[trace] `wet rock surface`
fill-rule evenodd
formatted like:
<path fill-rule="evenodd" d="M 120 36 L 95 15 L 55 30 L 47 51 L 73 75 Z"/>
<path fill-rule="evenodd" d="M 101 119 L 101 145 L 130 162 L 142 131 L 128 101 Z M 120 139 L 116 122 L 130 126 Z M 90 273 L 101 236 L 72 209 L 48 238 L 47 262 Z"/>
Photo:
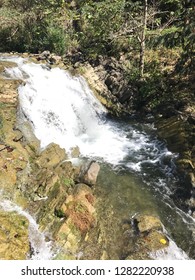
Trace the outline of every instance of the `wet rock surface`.
<path fill-rule="evenodd" d="M 174 190 L 173 198 L 177 201 L 177 203 L 185 209 L 189 209 L 192 213 L 195 211 L 194 204 L 194 189 L 195 167 L 195 137 L 194 133 L 195 129 L 195 125 L 193 121 L 194 117 L 193 112 L 187 112 L 184 114 L 170 117 L 166 119 L 162 118 L 156 121 L 156 124 L 159 137 L 167 142 L 168 148 L 175 153 L 179 155 L 176 161 L 178 174 L 182 183 L 180 188 Z"/>
<path fill-rule="evenodd" d="M 0 209 L 0 260 L 26 260 L 30 251 L 30 247 L 28 233 L 28 220 L 24 217 L 17 214 L 13 212 L 5 212 Z"/>
<path fill-rule="evenodd" d="M 136 99 L 137 93 L 137 89 L 128 83 L 128 81 L 125 77 L 125 68 L 123 64 L 112 57 L 108 58 L 100 56 L 94 61 L 89 62 L 77 61 L 72 63 L 73 68 L 73 72 L 80 73 L 87 81 L 89 85 L 97 97 L 100 101 L 109 111 L 113 115 L 117 116 L 134 113 L 135 111 L 135 106 L 134 102 Z"/>

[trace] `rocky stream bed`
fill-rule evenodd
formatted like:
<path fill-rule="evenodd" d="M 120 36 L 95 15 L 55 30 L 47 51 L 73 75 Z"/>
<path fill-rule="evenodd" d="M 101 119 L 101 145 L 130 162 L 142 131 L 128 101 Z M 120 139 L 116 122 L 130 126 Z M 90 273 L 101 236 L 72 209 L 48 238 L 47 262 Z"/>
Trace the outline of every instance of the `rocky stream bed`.
<path fill-rule="evenodd" d="M 99 215 L 103 213 L 98 210 L 101 205 L 96 185 L 100 166 L 95 160 L 88 160 L 75 165 L 73 158 L 77 158 L 80 152 L 78 147 L 72 147 L 71 160 L 69 154 L 56 143 L 49 144 L 45 149 L 41 149 L 40 142 L 34 134 L 30 121 L 21 117 L 20 106 L 18 96 L 18 86 L 24 83 L 23 81 L 9 78 L 4 69 L 16 66 L 14 62 L 0 61 L 0 180 L 1 184 L 0 191 L 0 259 L 31 259 L 36 253 L 29 236 L 29 218 L 12 206 L 7 212 L 6 204 L 8 200 L 33 217 L 39 226 L 38 231 L 44 234 L 44 242 L 50 246 L 52 252 L 48 258 L 55 259 L 152 259 L 152 253 L 164 249 L 169 246 L 170 241 L 159 217 L 151 214 L 140 213 L 122 222 L 121 235 L 124 239 L 118 241 L 117 248 L 113 253 L 108 251 L 106 244 L 110 243 L 111 236 L 107 236 L 104 231 L 106 222 L 110 228 L 117 223 L 111 220 L 105 222 L 106 218 Z M 190 213 L 193 218 L 195 214 L 195 173 L 194 168 L 195 164 L 194 135 L 194 110 L 189 108 L 184 114 L 164 119 L 160 117 L 154 120 L 159 136 L 166 141 L 171 151 L 179 154 L 177 161 L 177 168 L 180 179 L 184 184 L 180 184 L 180 188 L 174 190 L 173 198 L 179 207 Z M 71 72 L 81 72 L 98 98 L 111 112 L 117 114 L 126 112 L 132 105 L 124 106 L 125 102 L 132 99 L 130 86 L 120 82 L 123 78 L 119 65 L 114 65 L 114 61 L 109 61 L 103 65 L 94 66 L 84 63 L 78 63 L 71 66 Z M 39 63 L 50 62 L 50 67 L 69 68 L 61 62 L 61 58 L 46 53 L 41 55 L 32 55 L 30 60 Z M 24 57 L 30 56 L 25 53 Z"/>

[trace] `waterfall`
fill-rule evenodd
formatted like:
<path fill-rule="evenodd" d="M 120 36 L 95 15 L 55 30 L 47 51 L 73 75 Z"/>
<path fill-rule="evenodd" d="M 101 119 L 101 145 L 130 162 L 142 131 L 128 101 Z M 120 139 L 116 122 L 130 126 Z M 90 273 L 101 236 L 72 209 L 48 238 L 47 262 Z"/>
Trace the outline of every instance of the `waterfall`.
<path fill-rule="evenodd" d="M 124 168 L 125 172 L 133 172 L 140 175 L 142 184 L 133 189 L 134 192 L 138 191 L 142 198 L 142 188 L 151 188 L 154 194 L 159 197 L 163 208 L 162 212 L 165 210 L 164 216 L 175 214 L 179 220 L 178 224 L 183 228 L 183 225 L 175 207 L 170 199 L 171 190 L 168 183 L 172 185 L 176 182 L 172 175 L 173 159 L 176 155 L 167 150 L 166 146 L 156 139 L 152 139 L 145 131 L 136 127 L 126 122 L 110 120 L 106 117 L 107 111 L 95 97 L 84 79 L 79 76 L 73 76 L 66 71 L 58 68 L 54 68 L 50 69 L 43 65 L 32 63 L 26 63 L 24 58 L 4 58 L 17 63 L 17 67 L 6 69 L 6 78 L 20 79 L 25 82 L 19 86 L 19 97 L 21 109 L 24 115 L 32 124 L 35 135 L 41 141 L 41 148 L 45 148 L 49 144 L 53 142 L 58 144 L 68 152 L 74 147 L 78 146 L 82 157 L 97 159 L 102 162 L 105 162 L 115 167 Z M 49 243 L 45 243 L 44 236 L 38 232 L 38 226 L 33 218 L 26 212 L 17 206 L 3 200 L 0 204 L 6 211 L 16 211 L 26 217 L 30 223 L 29 231 L 32 244 L 36 253 L 31 257 L 35 259 L 47 259 L 52 257 Z M 170 239 L 169 247 L 166 250 L 157 252 L 153 257 L 159 259 L 186 259 L 187 255 Z M 115 194 L 116 204 L 119 200 L 120 192 Z M 127 183 L 127 193 L 129 198 L 129 182 Z M 129 204 L 122 210 L 128 211 Z M 40 253 L 39 248 L 44 248 Z M 124 205 L 124 198 L 122 202 Z"/>
<path fill-rule="evenodd" d="M 101 158 L 106 161 L 115 164 L 123 160 L 131 149 L 136 150 L 140 149 L 146 144 L 147 140 L 146 136 L 137 133 L 134 138 L 130 143 L 126 133 L 110 123 L 105 117 L 106 111 L 99 101 L 94 97 L 85 80 L 81 76 L 75 77 L 71 76 L 68 72 L 58 68 L 49 69 L 43 66 L 32 63 L 28 64 L 21 60 L 14 59 L 19 65 L 15 68 L 7 69 L 7 74 L 13 78 L 25 80 L 25 85 L 19 86 L 19 95 L 21 107 L 26 117 L 32 122 L 35 134 L 41 141 L 41 147 L 44 148 L 51 142 L 55 142 L 68 151 L 73 147 L 78 146 L 83 157 L 96 157 Z"/>
<path fill-rule="evenodd" d="M 46 242 L 44 233 L 43 233 L 39 231 L 39 227 L 35 220 L 30 214 L 14 203 L 9 200 L 3 198 L 1 192 L 0 203 L 0 208 L 8 212 L 15 212 L 22 216 L 26 217 L 29 222 L 29 241 L 31 246 L 32 252 L 30 259 L 35 260 L 47 260 L 52 258 L 53 254 L 51 244 L 52 246 L 51 242 Z"/>

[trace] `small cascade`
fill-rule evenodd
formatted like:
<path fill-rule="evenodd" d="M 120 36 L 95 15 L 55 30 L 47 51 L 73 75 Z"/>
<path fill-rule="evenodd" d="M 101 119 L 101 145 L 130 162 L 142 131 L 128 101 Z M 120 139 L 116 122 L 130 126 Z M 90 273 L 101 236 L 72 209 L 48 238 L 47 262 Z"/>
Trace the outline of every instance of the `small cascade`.
<path fill-rule="evenodd" d="M 1 198 L 0 203 L 0 208 L 8 212 L 15 212 L 23 216 L 28 219 L 29 223 L 29 241 L 31 246 L 32 252 L 30 259 L 35 260 L 47 260 L 52 259 L 53 255 L 51 242 L 46 242 L 44 233 L 43 233 L 39 231 L 39 227 L 35 220 L 29 213 L 25 211 L 20 207 L 9 200 Z"/>
<path fill-rule="evenodd" d="M 114 208 L 115 218 L 119 220 L 128 213 L 133 214 L 140 211 L 147 213 L 153 213 L 163 220 L 169 236 L 174 236 L 174 242 L 171 238 L 167 248 L 152 255 L 153 259 L 189 259 L 182 249 L 187 252 L 190 247 L 195 245 L 195 240 L 191 237 L 195 227 L 194 223 L 189 226 L 182 216 L 189 220 L 186 213 L 181 214 L 171 198 L 172 190 L 177 188 L 178 180 L 174 173 L 174 159 L 178 156 L 169 152 L 164 143 L 160 142 L 154 135 L 155 130 L 152 126 L 132 123 L 128 120 L 115 120 L 107 118 L 107 111 L 95 97 L 83 77 L 70 75 L 67 71 L 57 68 L 50 69 L 45 65 L 26 63 L 25 59 L 13 57 L 3 59 L 15 62 L 19 66 L 6 69 L 5 78 L 20 79 L 24 82 L 19 88 L 20 107 L 24 117 L 31 122 L 36 137 L 40 140 L 42 149 L 53 142 L 70 152 L 72 148 L 78 146 L 82 157 L 100 161 L 103 167 L 99 176 L 99 181 L 102 188 L 104 204 Z M 39 232 L 38 226 L 33 218 L 19 207 L 6 200 L 1 200 L 0 205 L 5 211 L 15 211 L 24 216 L 30 221 L 29 236 L 33 252 L 32 259 L 52 259 L 51 243 L 45 242 L 45 235 Z M 183 247 L 183 240 L 188 236 Z M 108 207 L 102 212 L 104 214 Z"/>
<path fill-rule="evenodd" d="M 169 240 L 169 246 L 166 248 L 162 250 L 159 250 L 150 254 L 150 257 L 155 260 L 189 260 L 189 258 L 185 252 L 179 248 L 173 240 Z"/>

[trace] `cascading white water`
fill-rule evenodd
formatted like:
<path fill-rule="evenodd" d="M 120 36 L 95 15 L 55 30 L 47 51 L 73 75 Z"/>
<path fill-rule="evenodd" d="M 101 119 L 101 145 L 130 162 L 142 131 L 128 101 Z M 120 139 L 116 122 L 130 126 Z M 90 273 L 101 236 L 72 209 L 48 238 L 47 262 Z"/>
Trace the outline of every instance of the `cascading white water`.
<path fill-rule="evenodd" d="M 128 153 L 129 149 L 138 150 L 147 145 L 147 138 L 141 134 L 137 133 L 134 138 L 135 141 L 129 141 L 125 132 L 114 127 L 104 120 L 105 109 L 98 100 L 94 97 L 85 80 L 81 77 L 73 77 L 66 71 L 56 68 L 49 70 L 45 67 L 33 63 L 29 64 L 25 64 L 21 59 L 11 59 L 19 64 L 17 68 L 7 69 L 7 72 L 12 78 L 23 79 L 26 84 L 19 87 L 19 91 L 20 103 L 23 111 L 26 116 L 33 124 L 35 134 L 40 141 L 43 148 L 53 141 L 68 151 L 73 147 L 78 146 L 82 155 L 89 157 L 97 157 L 102 158 L 106 161 L 115 164 L 122 160 Z"/>
<path fill-rule="evenodd" d="M 35 220 L 29 213 L 25 211 L 20 207 L 9 200 L 5 199 L 1 197 L 0 202 L 0 208 L 8 212 L 15 212 L 27 218 L 29 222 L 29 240 L 32 250 L 32 255 L 30 258 L 33 260 L 47 260 L 52 258 L 53 254 L 51 246 L 51 242 L 46 242 L 44 233 L 43 233 L 39 231 L 39 227 Z"/>
<path fill-rule="evenodd" d="M 17 63 L 18 67 L 11 68 L 6 70 L 7 77 L 22 79 L 26 84 L 19 87 L 19 92 L 20 104 L 25 116 L 32 122 L 35 134 L 40 141 L 42 148 L 46 147 L 49 143 L 54 142 L 58 144 L 67 151 L 70 151 L 72 147 L 78 146 L 83 157 L 101 158 L 108 163 L 116 165 L 125 163 L 125 167 L 132 170 L 143 173 L 144 178 L 145 174 L 142 171 L 142 165 L 152 164 L 153 165 L 160 163 L 163 159 L 173 155 L 164 147 L 158 150 L 158 144 L 151 142 L 147 135 L 137 130 L 132 128 L 128 124 L 127 128 L 120 129 L 120 125 L 105 119 L 106 110 L 93 95 L 83 77 L 73 77 L 67 72 L 58 68 L 49 69 L 45 66 L 38 65 L 33 63 L 25 63 L 25 60 L 21 58 L 10 58 L 9 60 Z M 184 259 L 186 255 L 177 246 L 174 242 L 170 241 L 170 245 L 165 251 L 157 253 L 153 258 L 163 258 Z M 166 179 L 162 178 L 157 178 L 154 183 L 163 191 L 166 187 Z"/>

